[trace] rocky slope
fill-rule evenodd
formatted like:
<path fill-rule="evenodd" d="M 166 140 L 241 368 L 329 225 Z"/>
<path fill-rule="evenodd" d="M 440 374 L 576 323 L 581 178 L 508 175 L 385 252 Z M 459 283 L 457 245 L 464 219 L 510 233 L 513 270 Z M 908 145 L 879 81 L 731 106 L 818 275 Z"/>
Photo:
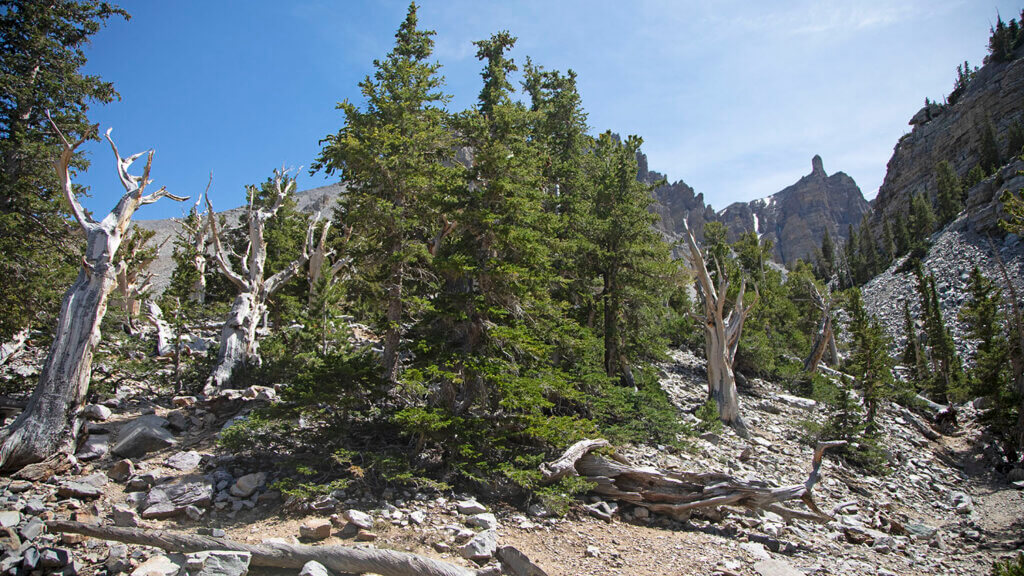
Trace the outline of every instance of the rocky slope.
<path fill-rule="evenodd" d="M 682 223 L 684 219 L 698 241 L 703 241 L 704 224 L 715 219 L 715 211 L 705 203 L 703 193 L 695 193 L 694 189 L 681 180 L 669 184 L 664 174 L 649 170 L 647 158 L 642 152 L 637 152 L 638 180 L 649 185 L 665 180 L 665 183 L 654 190 L 651 210 L 661 217 L 656 226 L 667 238 L 677 238 L 682 232 Z"/>
<path fill-rule="evenodd" d="M 992 121 L 999 146 L 1005 147 L 1008 129 L 1016 121 L 1024 121 L 1024 58 L 1018 58 L 1009 62 L 990 63 L 982 67 L 954 106 L 926 106 L 911 119 L 912 131 L 900 139 L 888 164 L 886 175 L 875 202 L 874 222 L 880 223 L 883 216 L 893 217 L 896 213 L 906 213 L 913 194 L 927 194 L 932 198 L 935 193 L 935 166 L 942 161 L 949 161 L 961 179 L 979 161 L 980 131 L 987 121 Z M 1004 148 L 999 151 L 1009 156 Z"/>
<path fill-rule="evenodd" d="M 1024 244 L 1015 234 L 1001 235 L 996 225 L 1000 215 L 999 190 L 1024 188 L 1024 161 L 1018 160 L 1007 165 L 997 174 L 983 181 L 968 191 L 968 208 L 954 221 L 933 236 L 931 246 L 923 262 L 926 271 L 933 273 L 937 280 L 937 288 L 946 324 L 950 328 L 959 352 L 969 360 L 973 355 L 974 343 L 968 338 L 965 324 L 959 320 L 958 313 L 969 297 L 968 276 L 976 264 L 985 276 L 995 281 L 1006 295 L 1007 291 L 999 264 L 1001 259 L 1019 297 L 1024 297 Z M 920 317 L 920 304 L 916 289 L 916 279 L 911 270 L 903 270 L 905 257 L 896 261 L 890 268 L 867 283 L 862 289 L 865 305 L 874 316 L 880 319 L 887 333 L 893 338 L 895 349 L 902 350 L 905 343 L 902 312 L 904 301 L 908 301 L 914 317 Z"/>
<path fill-rule="evenodd" d="M 750 202 L 731 204 L 715 216 L 728 227 L 731 242 L 744 232 L 755 231 L 760 237 L 772 240 L 776 259 L 791 266 L 799 259 L 812 260 L 821 243 L 826 231 L 837 245 L 846 240 L 849 225 L 857 226 L 870 207 L 854 180 L 842 171 L 829 175 L 825 172 L 821 157 L 816 155 L 812 160 L 812 171 L 794 184 L 768 197 Z"/>
<path fill-rule="evenodd" d="M 989 443 L 969 406 L 962 408 L 961 427 L 931 441 L 921 434 L 919 418 L 896 406 L 885 404 L 878 418 L 890 459 L 890 474 L 869 476 L 833 456 L 826 456 L 815 494 L 819 506 L 835 518 L 821 525 L 800 520 L 787 524 L 777 515 L 728 510 L 720 520 L 698 517 L 679 522 L 640 508 L 587 499 L 565 518 L 551 518 L 536 506 L 525 512 L 500 503 L 476 502 L 471 494 L 417 490 L 340 490 L 304 501 L 284 499 L 272 486 L 282 472 L 271 465 L 272 458 L 238 459 L 215 443 L 224 426 L 260 405 L 277 401 L 273 388 L 255 387 L 206 400 L 153 393 L 153 381 L 123 381 L 114 394 L 87 409 L 89 440 L 79 449 L 79 463 L 64 474 L 35 482 L 0 477 L 1 573 L 149 575 L 195 574 L 206 558 L 168 554 L 154 548 L 46 532 L 43 521 L 73 518 L 82 522 L 209 534 L 253 545 L 274 538 L 290 542 L 375 546 L 410 551 L 470 567 L 475 565 L 464 557 L 478 553 L 485 564 L 498 546 L 514 546 L 552 576 L 695 574 L 770 576 L 793 574 L 894 575 L 988 575 L 993 561 L 1022 546 L 1023 493 L 1005 477 L 991 474 Z M 812 449 L 803 441 L 803 421 L 821 421 L 829 414 L 814 401 L 789 395 L 775 384 L 755 379 L 742 393 L 743 408 L 754 433 L 748 441 L 727 430 L 694 438 L 690 448 L 679 452 L 662 446 L 621 446 L 621 453 L 632 461 L 664 469 L 723 472 L 776 485 L 802 483 L 807 477 Z M 699 423 L 693 414 L 707 399 L 702 360 L 687 351 L 677 351 L 661 369 L 661 382 L 687 421 Z M 220 558 L 222 565 L 244 568 L 247 558 Z M 239 576 L 245 572 L 225 570 L 199 573 Z"/>

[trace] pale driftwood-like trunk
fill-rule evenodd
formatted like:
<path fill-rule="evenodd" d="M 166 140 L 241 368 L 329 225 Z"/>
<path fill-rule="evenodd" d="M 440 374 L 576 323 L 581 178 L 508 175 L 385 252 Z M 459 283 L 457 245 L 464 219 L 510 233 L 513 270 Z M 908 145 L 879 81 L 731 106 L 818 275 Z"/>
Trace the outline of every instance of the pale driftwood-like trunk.
<path fill-rule="evenodd" d="M 132 237 L 140 232 L 136 229 L 130 229 L 125 235 L 126 248 L 130 248 L 127 253 L 118 258 L 118 263 L 116 269 L 117 286 L 121 297 L 128 329 L 132 333 L 136 331 L 135 319 L 140 314 L 143 300 L 152 288 L 152 280 L 155 275 L 147 270 L 155 259 L 162 245 L 158 246 L 151 252 L 147 250 L 145 244 Z"/>
<path fill-rule="evenodd" d="M 178 343 L 174 342 L 175 339 L 174 334 L 170 327 L 163 318 L 162 310 L 153 300 L 147 301 L 147 320 L 155 327 L 157 334 L 157 356 L 163 357 L 172 356 L 177 354 Z"/>
<path fill-rule="evenodd" d="M 222 328 L 217 362 L 204 390 L 209 395 L 223 389 L 228 383 L 235 369 L 244 362 L 259 364 L 257 329 L 267 310 L 267 299 L 297 274 L 308 260 L 313 241 L 313 233 L 316 226 L 316 218 L 310 223 L 302 255 L 293 261 L 285 268 L 269 278 L 265 278 L 265 267 L 267 251 L 264 235 L 266 222 L 277 214 L 285 198 L 294 189 L 294 179 L 284 184 L 287 174 L 283 169 L 275 172 L 274 182 L 276 194 L 273 205 L 269 208 L 256 208 L 253 203 L 257 193 L 255 187 L 249 187 L 248 226 L 249 238 L 246 252 L 241 261 L 241 273 L 235 272 L 223 248 L 212 204 L 207 196 L 208 221 L 215 250 L 215 257 L 221 271 L 236 287 L 238 292 Z"/>
<path fill-rule="evenodd" d="M 209 211 L 200 212 L 200 206 L 205 195 L 208 199 L 209 190 L 212 183 L 212 172 L 209 181 L 203 194 L 201 194 L 191 209 L 188 216 L 177 222 L 180 224 L 179 238 L 192 249 L 193 253 L 192 265 L 198 274 L 190 289 L 189 300 L 200 305 L 205 305 L 206 283 L 207 252 L 209 241 L 210 219 L 214 217 Z"/>
<path fill-rule="evenodd" d="M 48 522 L 47 529 L 52 532 L 75 533 L 106 540 L 158 547 L 168 551 L 191 553 L 212 550 L 232 550 L 250 552 L 252 566 L 298 570 L 310 561 L 318 562 L 334 573 L 378 574 L 382 576 L 477 576 L 478 571 L 419 555 L 386 549 L 339 546 L 313 546 L 283 543 L 265 543 L 261 545 L 250 545 L 223 538 L 183 534 L 165 530 L 151 530 L 105 526 L 56 520 Z"/>
<path fill-rule="evenodd" d="M 116 284 L 115 256 L 134 213 L 139 206 L 151 203 L 165 196 L 182 201 L 162 188 L 153 194 L 143 195 L 149 176 L 153 153 L 149 152 L 143 175 L 139 177 L 128 174 L 128 168 L 141 154 L 134 155 L 126 159 L 121 157 L 108 132 L 107 136 L 117 160 L 118 174 L 126 192 L 112 211 L 98 223 L 88 216 L 78 201 L 72 186 L 69 169 L 76 148 L 82 141 L 72 145 L 54 126 L 66 146 L 55 166 L 71 210 L 87 236 L 87 245 L 78 278 L 65 294 L 54 339 L 36 387 L 25 409 L 12 425 L 0 433 L 0 470 L 18 469 L 68 451 L 74 447 L 79 425 L 76 416 L 84 402 L 89 385 L 94 347 L 100 339 L 100 323 L 106 310 L 108 296 Z"/>
<path fill-rule="evenodd" d="M 547 484 L 568 475 L 579 476 L 594 483 L 593 492 L 618 501 L 646 508 L 651 511 L 681 520 L 689 518 L 692 513 L 727 506 L 734 506 L 777 513 L 788 521 L 793 518 L 823 522 L 831 519 L 816 506 L 812 496 L 813 487 L 820 478 L 820 470 L 823 453 L 829 448 L 844 445 L 845 441 L 823 442 L 818 444 L 813 453 L 811 473 L 803 484 L 771 488 L 765 481 L 740 480 L 723 473 L 693 473 L 666 471 L 645 466 L 637 467 L 615 454 L 609 457 L 593 454 L 593 449 L 608 446 L 604 440 L 584 440 L 572 446 L 556 461 L 541 465 L 542 480 Z M 784 507 L 780 503 L 800 499 L 812 512 L 805 512 Z"/>
<path fill-rule="evenodd" d="M 831 355 L 833 362 L 838 361 L 836 349 L 834 333 L 832 325 L 832 306 L 831 281 L 826 287 L 824 295 L 811 282 L 811 291 L 815 306 L 819 309 L 822 315 L 815 337 L 811 352 L 804 364 L 805 372 L 816 373 L 827 352 Z"/>
<path fill-rule="evenodd" d="M 716 400 L 720 419 L 742 436 L 748 436 L 747 428 L 741 416 L 735 376 L 733 369 L 737 349 L 745 318 L 751 307 L 743 304 L 747 281 L 742 280 L 733 309 L 726 314 L 725 307 L 729 285 L 729 281 L 724 273 L 720 274 L 717 290 L 712 281 L 703 256 L 684 219 L 683 224 L 683 235 L 689 249 L 691 266 L 694 273 L 697 290 L 703 305 L 703 315 L 698 316 L 704 327 L 709 396 Z"/>
<path fill-rule="evenodd" d="M 319 296 L 319 291 L 322 284 L 331 285 L 336 277 L 349 263 L 349 259 L 342 257 L 332 262 L 331 258 L 335 255 L 334 250 L 327 246 L 328 234 L 332 223 L 328 220 L 324 224 L 318 241 L 310 252 L 308 271 L 308 297 L 307 306 L 312 307 Z M 346 226 L 343 238 L 343 243 L 347 243 L 351 236 L 352 228 Z"/>

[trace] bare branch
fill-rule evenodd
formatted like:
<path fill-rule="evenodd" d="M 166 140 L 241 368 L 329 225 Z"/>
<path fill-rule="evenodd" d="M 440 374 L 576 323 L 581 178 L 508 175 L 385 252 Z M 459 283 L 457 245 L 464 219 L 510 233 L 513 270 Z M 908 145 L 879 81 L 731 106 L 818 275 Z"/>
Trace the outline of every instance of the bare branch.
<path fill-rule="evenodd" d="M 64 148 L 59 158 L 54 164 L 58 178 L 63 184 L 65 198 L 69 205 L 73 215 L 86 233 L 97 224 L 87 216 L 74 191 L 69 169 L 70 164 L 78 146 L 85 142 L 86 138 L 84 137 L 71 144 L 63 133 L 52 119 L 48 110 L 46 115 L 53 129 L 62 141 Z"/>
<path fill-rule="evenodd" d="M 190 198 L 187 196 L 179 196 L 171 194 L 167 191 L 165 187 L 161 187 L 157 192 L 143 196 L 140 200 L 140 205 L 147 205 L 155 202 L 161 198 L 166 197 L 175 201 L 184 202 Z"/>
<path fill-rule="evenodd" d="M 235 285 L 241 290 L 245 290 L 247 286 L 247 282 L 231 268 L 230 262 L 225 255 L 217 225 L 217 219 L 208 195 L 206 199 L 207 208 L 210 216 L 210 222 L 211 234 L 215 250 L 215 258 L 223 274 Z"/>

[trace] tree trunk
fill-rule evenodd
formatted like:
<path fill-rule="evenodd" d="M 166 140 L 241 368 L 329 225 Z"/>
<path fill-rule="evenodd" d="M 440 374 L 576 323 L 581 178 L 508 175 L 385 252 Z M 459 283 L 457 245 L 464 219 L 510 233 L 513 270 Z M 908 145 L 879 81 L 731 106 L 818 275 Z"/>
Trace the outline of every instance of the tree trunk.
<path fill-rule="evenodd" d="M 724 275 L 720 275 L 718 288 L 714 286 L 707 270 L 705 260 L 684 220 L 684 237 L 688 246 L 697 289 L 702 301 L 704 313 L 700 319 L 704 326 L 709 396 L 717 402 L 721 422 L 733 428 L 741 437 L 747 437 L 749 433 L 740 413 L 739 400 L 733 366 L 745 318 L 751 307 L 743 304 L 746 287 L 745 278 L 741 282 L 733 310 L 726 316 L 725 307 L 729 284 Z"/>
<path fill-rule="evenodd" d="M 391 280 L 387 295 L 388 301 L 386 315 L 386 327 L 382 362 L 383 376 L 386 381 L 393 384 L 397 383 L 399 363 L 399 350 L 402 331 L 401 321 L 402 317 L 402 295 L 404 268 L 400 263 L 392 269 Z"/>
<path fill-rule="evenodd" d="M 614 279 L 612 273 L 604 273 L 603 297 L 604 311 L 604 361 L 606 373 L 609 377 L 616 376 L 620 371 L 619 337 L 618 328 L 618 301 Z"/>
<path fill-rule="evenodd" d="M 205 304 L 206 288 L 206 280 L 205 276 L 206 268 L 206 255 L 200 252 L 194 257 L 193 264 L 197 272 L 197 277 L 191 288 L 189 298 L 201 306 Z"/>
<path fill-rule="evenodd" d="M 204 391 L 209 395 L 226 387 L 236 367 L 246 362 L 257 362 L 259 358 L 258 353 L 257 328 L 262 315 L 261 309 L 266 307 L 256 301 L 256 294 L 246 291 L 237 295 L 222 328 L 216 365 L 210 379 L 211 388 Z"/>
<path fill-rule="evenodd" d="M 107 307 L 107 298 L 117 282 L 114 258 L 134 213 L 140 205 L 151 203 L 164 196 L 179 200 L 161 188 L 158 192 L 143 196 L 144 189 L 148 181 L 153 154 L 151 150 L 142 177 L 131 176 L 127 170 L 137 155 L 127 159 L 121 158 L 108 130 L 107 136 L 116 157 L 119 175 L 126 192 L 112 212 L 99 222 L 94 221 L 85 213 L 76 197 L 68 170 L 75 149 L 82 141 L 72 145 L 50 121 L 53 127 L 64 143 L 65 150 L 55 165 L 59 179 L 64 183 L 65 197 L 76 219 L 86 233 L 87 245 L 79 275 L 64 297 L 54 339 L 36 387 L 25 409 L 12 425 L 0 433 L 0 470 L 12 470 L 49 459 L 73 449 L 80 424 L 76 417 L 85 400 L 91 376 L 91 365 L 94 349 L 100 338 L 100 324 Z"/>
<path fill-rule="evenodd" d="M 177 354 L 180 343 L 175 342 L 174 334 L 170 327 L 163 318 L 161 309 L 154 301 L 150 300 L 147 304 L 147 320 L 157 329 L 157 356 L 165 357 Z"/>

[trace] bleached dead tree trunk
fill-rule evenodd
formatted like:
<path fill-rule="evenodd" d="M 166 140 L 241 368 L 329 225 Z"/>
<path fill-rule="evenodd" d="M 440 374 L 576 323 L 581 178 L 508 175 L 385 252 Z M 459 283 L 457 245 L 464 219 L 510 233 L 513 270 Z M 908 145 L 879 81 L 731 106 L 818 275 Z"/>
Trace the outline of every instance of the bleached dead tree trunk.
<path fill-rule="evenodd" d="M 831 292 L 832 280 L 826 286 L 824 295 L 819 291 L 815 285 L 811 283 L 811 293 L 815 306 L 820 310 L 822 315 L 815 337 L 811 352 L 804 364 L 805 371 L 812 373 L 817 372 L 819 365 L 827 353 L 831 355 L 833 362 L 838 362 L 834 333 L 832 325 L 832 296 Z"/>
<path fill-rule="evenodd" d="M 153 236 L 153 232 L 145 232 L 137 227 L 132 227 L 125 235 L 122 251 L 123 256 L 119 258 L 116 270 L 117 284 L 121 297 L 128 329 L 131 333 L 135 332 L 136 327 L 134 319 L 141 313 L 142 300 L 152 288 L 152 280 L 154 276 L 148 269 L 157 256 L 162 244 L 154 249 L 146 248 L 146 242 Z"/>
<path fill-rule="evenodd" d="M 740 413 L 739 401 L 733 366 L 745 318 L 752 306 L 744 306 L 743 300 L 746 287 L 745 277 L 741 282 L 736 300 L 731 310 L 726 314 L 725 307 L 729 285 L 729 280 L 724 273 L 719 274 L 718 288 L 713 284 L 703 256 L 687 224 L 683 218 L 683 235 L 689 249 L 691 266 L 694 273 L 697 290 L 703 305 L 703 315 L 697 315 L 704 328 L 709 395 L 716 400 L 721 421 L 731 427 L 740 435 L 746 437 L 748 432 Z"/>
<path fill-rule="evenodd" d="M 157 356 L 164 357 L 176 355 L 179 351 L 180 343 L 175 341 L 176 339 L 171 328 L 163 318 L 162 310 L 156 302 L 150 299 L 147 303 L 147 320 L 155 327 L 157 334 Z"/>
<path fill-rule="evenodd" d="M 181 228 L 179 237 L 192 251 L 193 259 L 192 264 L 197 274 L 190 291 L 189 297 L 191 301 L 201 305 L 205 304 L 206 284 L 207 249 L 210 241 L 209 234 L 211 224 L 210 220 L 215 216 L 210 211 L 200 212 L 200 206 L 204 195 L 208 198 L 209 189 L 212 183 L 212 172 L 209 181 L 203 194 L 200 194 L 196 202 L 192 207 L 187 217 L 179 221 Z"/>
<path fill-rule="evenodd" d="M 327 246 L 328 235 L 331 225 L 331 221 L 327 219 L 324 223 L 319 239 L 310 251 L 308 273 L 308 284 L 309 288 L 307 306 L 312 307 L 319 295 L 319 291 L 323 282 L 329 286 L 340 271 L 350 263 L 350 259 L 342 257 L 332 262 L 330 260 L 335 254 L 334 249 Z M 345 231 L 342 237 L 342 243 L 346 245 L 352 234 L 352 227 L 345 227 Z M 319 220 L 319 213 L 316 219 Z"/>
<path fill-rule="evenodd" d="M 171 195 L 163 188 L 151 194 L 143 195 L 149 180 L 153 151 L 149 151 L 143 174 L 139 178 L 128 173 L 129 167 L 142 153 L 122 159 L 108 129 L 106 135 L 116 158 L 118 174 L 126 192 L 112 211 L 98 223 L 88 216 L 75 196 L 69 171 L 75 150 L 84 140 L 71 144 L 51 121 L 64 144 L 64 150 L 55 166 L 73 215 L 86 234 L 87 245 L 79 275 L 64 297 L 55 336 L 37 385 L 25 409 L 12 425 L 0 433 L 0 470 L 12 470 L 57 457 L 73 449 L 80 423 L 76 417 L 84 402 L 89 385 L 94 347 L 100 340 L 100 323 L 106 310 L 108 296 L 116 283 L 114 259 L 134 213 L 139 206 L 152 203 L 165 196 L 180 201 L 186 199 Z"/>
<path fill-rule="evenodd" d="M 258 208 L 253 205 L 258 191 L 253 187 L 249 187 L 248 224 L 249 239 L 246 251 L 240 262 L 241 273 L 234 270 L 223 248 L 212 205 L 207 194 L 210 229 L 215 251 L 215 257 L 221 271 L 239 290 L 222 329 L 217 361 L 204 391 L 208 395 L 215 393 L 227 385 L 235 368 L 244 362 L 259 363 L 257 329 L 267 310 L 267 299 L 295 276 L 308 261 L 316 225 L 316 218 L 310 223 L 302 255 L 286 267 L 269 278 L 265 278 L 265 266 L 267 255 L 267 247 L 264 237 L 265 223 L 276 215 L 286 197 L 294 189 L 294 179 L 284 183 L 287 173 L 283 169 L 274 171 L 275 197 L 271 208 Z"/>

